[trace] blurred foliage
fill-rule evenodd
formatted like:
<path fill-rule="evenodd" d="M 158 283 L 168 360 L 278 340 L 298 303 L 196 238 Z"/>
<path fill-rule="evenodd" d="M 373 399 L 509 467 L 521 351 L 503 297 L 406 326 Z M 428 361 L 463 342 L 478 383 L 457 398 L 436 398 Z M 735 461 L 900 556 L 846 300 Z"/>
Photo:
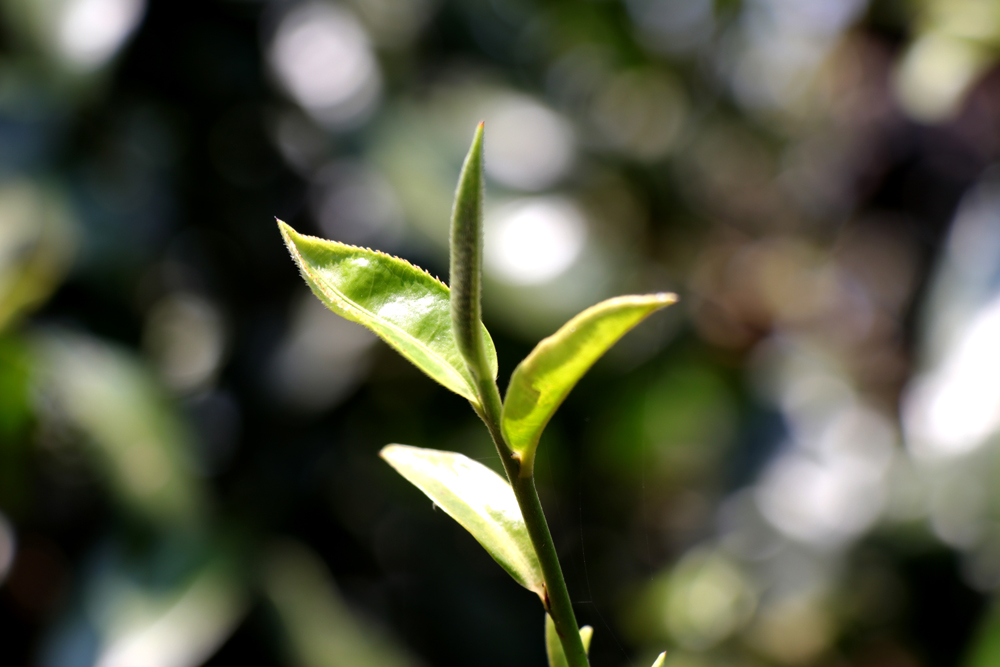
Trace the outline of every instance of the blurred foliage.
<path fill-rule="evenodd" d="M 388 667 L 411 667 L 420 664 L 392 645 L 392 641 L 356 618 L 340 599 L 318 559 L 303 547 L 291 543 L 274 547 L 266 565 L 264 590 L 279 614 L 297 663 L 305 667 L 348 667 L 354 665 L 384 665 Z"/>
<path fill-rule="evenodd" d="M 446 279 L 449 205 L 471 128 L 485 118 L 487 193 L 484 318 L 497 346 L 503 388 L 518 360 L 577 311 L 615 294 L 676 291 L 682 302 L 630 334 L 576 386 L 544 435 L 536 472 L 580 620 L 596 628 L 590 657 L 595 665 L 649 664 L 667 642 L 666 667 L 986 666 L 997 662 L 1000 573 L 1000 222 L 999 5 L 992 0 L 267 0 L 172 3 L 161 0 L 1 0 L 0 22 L 0 664 L 56 667 L 142 665 L 542 665 L 542 613 L 481 548 L 376 457 L 386 442 L 453 450 L 500 469 L 469 408 L 366 333 L 321 309 L 304 289 L 275 228 L 274 215 L 304 232 L 402 255 Z"/>

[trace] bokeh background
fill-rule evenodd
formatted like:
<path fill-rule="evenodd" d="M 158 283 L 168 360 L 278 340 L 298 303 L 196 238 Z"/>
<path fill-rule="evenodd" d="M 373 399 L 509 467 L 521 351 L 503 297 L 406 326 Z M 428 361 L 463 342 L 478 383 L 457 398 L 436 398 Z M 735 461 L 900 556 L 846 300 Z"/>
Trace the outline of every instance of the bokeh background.
<path fill-rule="evenodd" d="M 682 301 L 629 335 L 576 388 L 541 441 L 539 483 L 580 620 L 595 626 L 594 666 L 645 666 L 664 648 L 670 667 L 990 667 L 1000 661 L 1000 173 L 1000 2 L 991 0 L 2 0 L 0 9 L 0 664 L 51 667 L 211 667 L 544 666 L 542 610 L 462 530 L 376 457 L 386 442 L 456 450 L 498 468 L 487 433 L 467 405 L 425 377 L 365 331 L 326 312 L 307 290 L 280 242 L 275 215 L 302 231 L 401 255 L 447 279 L 447 216 L 458 171 L 476 121 L 486 119 L 487 188 L 485 318 L 500 354 L 500 388 L 532 345 L 582 308 L 619 293 L 676 290 Z"/>

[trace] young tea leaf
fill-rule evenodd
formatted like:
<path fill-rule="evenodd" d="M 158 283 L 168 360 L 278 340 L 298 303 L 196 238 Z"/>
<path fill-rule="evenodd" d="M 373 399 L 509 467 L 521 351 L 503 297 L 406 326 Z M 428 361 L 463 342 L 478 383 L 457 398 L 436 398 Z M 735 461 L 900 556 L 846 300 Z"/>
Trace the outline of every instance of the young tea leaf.
<path fill-rule="evenodd" d="M 653 663 L 652 667 L 662 667 L 665 661 L 666 655 L 666 651 L 662 652 Z"/>
<path fill-rule="evenodd" d="M 606 300 L 578 314 L 551 336 L 541 341 L 529 355 L 515 369 L 508 388 L 502 414 L 502 431 L 510 447 L 522 457 L 522 466 L 530 470 L 539 438 L 552 415 L 582 376 L 614 343 L 651 313 L 676 301 L 676 295 L 662 293 L 642 296 L 625 296 Z"/>
<path fill-rule="evenodd" d="M 403 260 L 375 251 L 299 234 L 284 222 L 278 221 L 283 238 L 303 276 L 318 298 L 338 315 L 367 327 L 433 379 L 478 406 L 479 401 L 476 383 L 458 349 L 452 331 L 449 291 L 445 285 L 422 270 Z M 497 372 L 496 354 L 489 333 L 483 327 L 482 336 L 487 360 L 493 375 Z"/>
<path fill-rule="evenodd" d="M 384 459 L 404 477 L 422 491 L 474 536 L 498 563 L 520 584 L 542 597 L 544 593 L 544 580 L 536 554 L 531 542 L 519 507 L 513 492 L 506 481 L 490 469 L 461 454 L 394 444 L 381 449 L 380 456 Z"/>
<path fill-rule="evenodd" d="M 481 320 L 481 294 L 483 227 L 483 123 L 479 123 L 463 166 L 456 191 L 452 214 L 450 237 L 450 271 L 452 323 L 457 345 L 474 376 L 481 379 L 491 372 L 486 359 Z M 495 371 L 488 379 L 495 379 Z"/>
<path fill-rule="evenodd" d="M 568 662 L 563 651 L 561 640 L 556 629 L 554 621 L 549 614 L 546 614 L 545 631 L 546 650 L 548 658 L 549 667 L 568 667 Z M 594 629 L 590 626 L 582 626 L 579 632 L 585 651 L 588 653 Z"/>

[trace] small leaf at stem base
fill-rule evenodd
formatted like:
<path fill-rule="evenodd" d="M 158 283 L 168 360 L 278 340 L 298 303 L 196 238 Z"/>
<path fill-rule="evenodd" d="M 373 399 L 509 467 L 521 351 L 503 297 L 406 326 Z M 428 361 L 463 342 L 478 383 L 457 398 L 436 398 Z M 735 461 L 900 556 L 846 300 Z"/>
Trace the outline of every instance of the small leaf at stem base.
<path fill-rule="evenodd" d="M 448 514 L 463 526 L 517 582 L 540 596 L 544 596 L 544 578 L 514 493 L 506 481 L 486 466 L 457 453 L 393 444 L 382 449 L 379 455 L 409 481 L 420 489 Z"/>
<path fill-rule="evenodd" d="M 546 648 L 549 663 L 549 667 L 568 667 L 568 662 L 565 656 L 560 638 L 556 629 L 554 621 L 549 614 L 546 614 L 545 632 Z M 593 628 L 590 626 L 584 626 L 580 628 L 579 634 L 584 647 L 585 652 L 589 652 L 590 645 L 593 634 Z"/>

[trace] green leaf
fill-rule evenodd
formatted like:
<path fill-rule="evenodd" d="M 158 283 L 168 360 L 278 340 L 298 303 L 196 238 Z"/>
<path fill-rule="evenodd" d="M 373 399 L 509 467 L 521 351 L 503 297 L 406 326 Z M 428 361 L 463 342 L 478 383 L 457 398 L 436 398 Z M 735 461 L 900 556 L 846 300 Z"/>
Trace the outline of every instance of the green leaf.
<path fill-rule="evenodd" d="M 278 221 L 283 238 L 303 276 L 318 298 L 331 310 L 349 320 L 366 326 L 433 379 L 479 406 L 477 385 L 456 345 L 452 330 L 448 287 L 422 270 L 405 261 L 380 252 L 299 234 L 282 221 Z M 488 333 L 483 328 L 483 336 L 489 367 L 495 378 L 497 370 L 496 353 Z"/>
<path fill-rule="evenodd" d="M 549 614 L 546 614 L 545 632 L 546 650 L 550 667 L 568 667 L 568 662 L 563 651 L 561 640 L 557 632 L 554 621 Z M 589 649 L 594 629 L 590 626 L 582 626 L 579 632 L 585 651 L 589 653 Z"/>
<path fill-rule="evenodd" d="M 511 448 L 521 455 L 522 465 L 530 470 L 540 435 L 551 417 L 573 387 L 586 372 L 614 343 L 651 313 L 676 301 L 676 295 L 665 293 L 640 296 L 625 296 L 606 300 L 578 314 L 551 336 L 541 341 L 514 371 L 507 392 L 502 415 L 503 434 Z"/>
<path fill-rule="evenodd" d="M 456 191 L 452 213 L 450 240 L 450 273 L 452 322 L 457 344 L 472 374 L 480 380 L 488 375 L 490 370 L 486 359 L 481 320 L 481 297 L 484 187 L 483 182 L 483 122 L 477 128 L 469 151 L 463 166 Z"/>
<path fill-rule="evenodd" d="M 380 456 L 384 459 L 404 477 L 422 491 L 474 536 L 498 563 L 520 584 L 542 597 L 544 593 L 544 580 L 536 554 L 529 538 L 521 512 L 513 492 L 506 481 L 490 469 L 461 454 L 394 444 L 381 449 Z"/>
<path fill-rule="evenodd" d="M 661 652 L 651 667 L 662 667 L 665 661 L 666 655 L 666 651 Z"/>

